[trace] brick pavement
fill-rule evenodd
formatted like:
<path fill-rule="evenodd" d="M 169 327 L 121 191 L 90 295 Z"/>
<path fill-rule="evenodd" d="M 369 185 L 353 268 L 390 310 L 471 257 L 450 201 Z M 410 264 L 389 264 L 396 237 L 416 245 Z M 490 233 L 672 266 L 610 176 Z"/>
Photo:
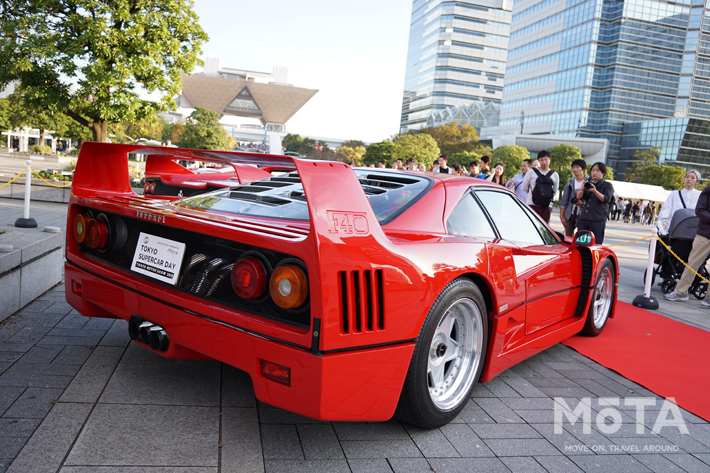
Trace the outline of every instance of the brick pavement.
<path fill-rule="evenodd" d="M 459 418 L 443 428 L 426 431 L 393 420 L 381 423 L 319 422 L 256 402 L 248 375 L 216 362 L 169 360 L 129 342 L 125 321 L 84 318 L 65 303 L 62 284 L 49 291 L 0 325 L 0 472 L 116 473 L 121 472 L 327 472 L 348 471 L 361 472 L 467 472 L 484 471 L 521 472 L 710 471 L 710 424 L 681 409 L 689 434 L 680 434 L 677 428 L 665 427 L 657 434 L 651 432 L 662 400 L 640 386 L 559 344 L 512 368 L 474 391 L 473 398 Z M 555 398 L 561 398 L 573 410 L 583 398 L 592 398 L 593 422 L 601 409 L 598 397 L 626 398 L 639 396 L 655 397 L 657 405 L 647 409 L 642 433 L 637 433 L 633 408 L 621 405 L 621 428 L 615 433 L 602 433 L 607 429 L 594 424 L 588 434 L 579 425 L 565 422 L 562 433 L 554 433 Z M 57 218 L 63 209 L 48 203 L 34 218 Z M 15 212 L 0 198 L 0 225 L 4 225 L 3 216 Z"/>
<path fill-rule="evenodd" d="M 421 472 L 429 471 L 542 471 L 710 471 L 710 423 L 681 410 L 690 435 L 681 435 L 676 427 L 664 427 L 658 435 L 651 432 L 663 400 L 649 391 L 562 345 L 554 346 L 475 389 L 472 401 L 455 421 L 443 428 L 425 431 L 394 420 L 382 423 L 319 422 L 256 402 L 248 375 L 216 362 L 165 359 L 130 342 L 125 321 L 84 318 L 65 303 L 61 284 L 0 325 L 0 472 L 72 472 L 175 471 L 194 472 L 369 471 Z M 561 397 L 573 410 L 583 398 L 592 398 L 593 418 L 602 409 L 595 400 L 600 396 L 620 398 L 645 396 L 657 398 L 657 405 L 647 409 L 643 433 L 637 434 L 633 408 L 623 405 L 621 430 L 606 435 L 594 424 L 590 434 L 565 420 L 562 434 L 554 433 L 554 398 Z"/>

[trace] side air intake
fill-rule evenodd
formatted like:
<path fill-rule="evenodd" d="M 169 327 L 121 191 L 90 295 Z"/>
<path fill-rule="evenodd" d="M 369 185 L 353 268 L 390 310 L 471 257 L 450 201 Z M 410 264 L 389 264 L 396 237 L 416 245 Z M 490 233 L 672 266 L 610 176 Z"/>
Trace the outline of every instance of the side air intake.
<path fill-rule="evenodd" d="M 341 307 L 341 332 L 345 334 L 369 332 L 385 329 L 384 311 L 384 283 L 382 270 L 365 270 L 363 271 L 338 271 L 339 288 Z"/>

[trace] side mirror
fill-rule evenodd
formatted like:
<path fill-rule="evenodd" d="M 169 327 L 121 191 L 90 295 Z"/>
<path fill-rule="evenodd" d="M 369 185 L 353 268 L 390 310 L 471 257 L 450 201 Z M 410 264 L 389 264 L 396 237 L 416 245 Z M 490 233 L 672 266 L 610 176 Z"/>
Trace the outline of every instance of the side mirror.
<path fill-rule="evenodd" d="M 595 237 L 592 231 L 585 230 L 581 230 L 576 233 L 574 239 L 573 246 L 578 246 L 587 247 L 591 246 L 595 244 Z"/>

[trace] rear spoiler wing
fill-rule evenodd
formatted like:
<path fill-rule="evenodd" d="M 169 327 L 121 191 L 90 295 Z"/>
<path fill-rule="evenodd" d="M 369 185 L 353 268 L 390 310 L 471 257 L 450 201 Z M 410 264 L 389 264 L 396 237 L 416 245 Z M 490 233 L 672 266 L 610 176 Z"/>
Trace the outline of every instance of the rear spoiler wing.
<path fill-rule="evenodd" d="M 191 185 L 189 183 L 205 185 L 206 181 L 217 180 L 223 180 L 236 177 L 239 183 L 244 183 L 269 177 L 271 177 L 271 173 L 252 164 L 243 164 L 234 162 L 230 162 L 233 173 L 221 173 L 217 172 L 199 173 L 185 167 L 175 161 L 175 157 L 161 154 L 152 153 L 147 155 L 145 170 L 146 178 L 159 178 L 167 184 L 174 185 Z"/>
<path fill-rule="evenodd" d="M 128 155 L 133 153 L 145 155 L 168 166 L 172 160 L 200 161 L 224 165 L 249 165 L 298 172 L 308 205 L 311 223 L 311 233 L 327 239 L 340 239 L 374 234 L 381 243 L 387 241 L 355 173 L 348 165 L 338 162 L 304 160 L 287 156 L 220 151 L 91 142 L 84 142 L 80 152 L 71 189 L 73 194 L 78 197 L 136 196 L 130 185 Z M 187 169 L 173 162 L 177 172 L 184 176 Z M 200 174 L 193 174 L 198 179 Z"/>

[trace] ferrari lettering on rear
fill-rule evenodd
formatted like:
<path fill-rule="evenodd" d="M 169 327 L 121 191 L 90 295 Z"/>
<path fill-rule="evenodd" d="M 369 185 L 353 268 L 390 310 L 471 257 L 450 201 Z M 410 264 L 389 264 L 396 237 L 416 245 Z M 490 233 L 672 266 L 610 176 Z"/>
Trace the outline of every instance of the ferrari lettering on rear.
<path fill-rule="evenodd" d="M 159 223 L 165 223 L 165 216 L 141 211 L 136 211 L 136 215 L 137 217 L 142 219 Z"/>
<path fill-rule="evenodd" d="M 364 213 L 352 212 L 345 212 L 327 211 L 328 214 L 330 225 L 329 229 L 331 233 L 358 234 L 365 234 L 369 232 L 369 228 L 367 219 Z"/>

